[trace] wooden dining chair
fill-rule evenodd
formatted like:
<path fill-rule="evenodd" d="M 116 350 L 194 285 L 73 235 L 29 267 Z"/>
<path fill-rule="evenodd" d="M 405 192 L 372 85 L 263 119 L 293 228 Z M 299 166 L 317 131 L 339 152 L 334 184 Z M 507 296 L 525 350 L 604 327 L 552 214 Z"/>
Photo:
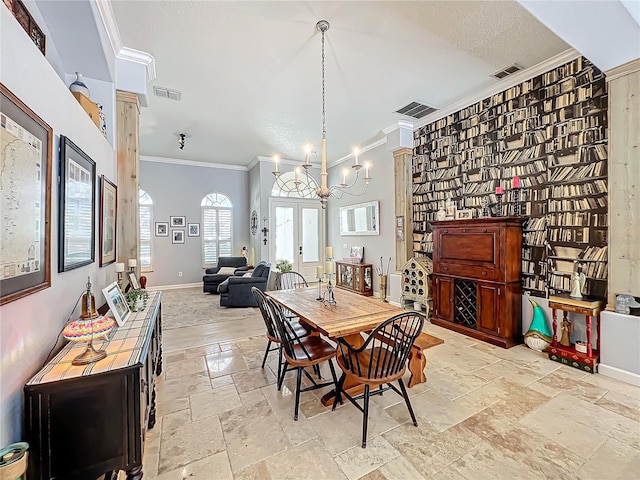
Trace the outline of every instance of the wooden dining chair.
<path fill-rule="evenodd" d="M 279 390 L 287 371 L 297 370 L 295 399 L 294 420 L 298 420 L 300 393 L 332 385 L 337 386 L 337 380 L 334 367 L 331 359 L 336 355 L 336 349 L 329 343 L 318 336 L 301 337 L 296 332 L 278 304 L 270 298 L 266 298 L 266 302 L 272 315 L 280 335 L 284 360 L 284 366 L 280 381 Z M 332 377 L 332 382 L 319 383 L 307 372 L 306 367 L 313 367 L 317 372 L 321 363 L 328 361 Z M 301 387 L 302 373 L 311 381 L 312 385 L 303 389 Z"/>
<path fill-rule="evenodd" d="M 253 286 L 251 290 L 257 303 L 262 315 L 266 328 L 266 334 L 268 341 L 262 364 L 262 368 L 264 369 L 269 352 L 278 350 L 278 366 L 277 379 L 278 391 L 281 387 L 281 376 L 284 377 L 284 373 L 282 369 L 283 364 L 282 347 L 282 343 L 280 339 L 280 335 L 272 315 L 266 303 L 267 298 L 261 290 Z M 288 320 L 291 329 L 300 337 L 305 337 L 311 333 L 310 329 L 295 320 Z M 271 349 L 272 343 L 276 345 Z"/>
<path fill-rule="evenodd" d="M 283 290 L 308 287 L 308 284 L 304 277 L 299 273 L 294 271 L 289 272 L 285 272 L 278 275 L 275 286 L 275 290 Z"/>
<path fill-rule="evenodd" d="M 412 312 L 397 315 L 383 322 L 374 329 L 361 347 L 355 348 L 342 339 L 338 339 L 338 353 L 337 362 L 343 373 L 338 383 L 333 405 L 334 410 L 338 402 L 342 402 L 342 394 L 363 413 L 362 448 L 366 448 L 369 401 L 369 396 L 380 394 L 391 389 L 403 397 L 415 426 L 417 422 L 404 384 L 401 378 L 405 372 L 409 354 L 416 339 L 422 331 L 425 317 L 420 313 Z M 358 397 L 353 397 L 343 390 L 345 379 L 348 374 L 364 385 L 364 393 Z M 398 380 L 400 390 L 390 382 Z M 358 399 L 363 399 L 363 405 L 356 403 Z M 371 393 L 370 387 L 378 388 Z"/>

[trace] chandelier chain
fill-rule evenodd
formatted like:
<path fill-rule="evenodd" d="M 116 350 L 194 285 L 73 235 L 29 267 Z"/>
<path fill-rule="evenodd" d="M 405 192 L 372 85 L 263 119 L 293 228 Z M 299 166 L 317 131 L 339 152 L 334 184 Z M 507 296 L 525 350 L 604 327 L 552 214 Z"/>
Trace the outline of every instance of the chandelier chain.
<path fill-rule="evenodd" d="M 326 123 L 325 100 L 325 32 L 323 29 L 321 32 L 322 43 L 321 41 L 322 46 L 321 50 L 322 54 L 322 115 L 322 139 L 326 138 Z"/>

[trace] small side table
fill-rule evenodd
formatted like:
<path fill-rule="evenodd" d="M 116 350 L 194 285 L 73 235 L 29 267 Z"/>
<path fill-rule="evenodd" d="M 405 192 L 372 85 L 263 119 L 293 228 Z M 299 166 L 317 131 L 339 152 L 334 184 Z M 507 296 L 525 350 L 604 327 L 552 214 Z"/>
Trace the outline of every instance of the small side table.
<path fill-rule="evenodd" d="M 550 359 L 592 373 L 596 373 L 599 360 L 600 338 L 600 314 L 603 304 L 602 300 L 585 297 L 577 299 L 562 295 L 564 296 L 549 296 L 549 306 L 552 310 L 553 339 L 552 344 L 548 349 Z M 557 310 L 563 311 L 563 320 L 567 320 L 568 311 L 585 316 L 586 322 L 586 344 L 587 352 L 583 353 L 576 350 L 574 345 L 568 347 L 560 344 L 557 339 Z M 596 324 L 597 340 L 596 350 L 592 348 L 592 323 L 595 319 Z"/>

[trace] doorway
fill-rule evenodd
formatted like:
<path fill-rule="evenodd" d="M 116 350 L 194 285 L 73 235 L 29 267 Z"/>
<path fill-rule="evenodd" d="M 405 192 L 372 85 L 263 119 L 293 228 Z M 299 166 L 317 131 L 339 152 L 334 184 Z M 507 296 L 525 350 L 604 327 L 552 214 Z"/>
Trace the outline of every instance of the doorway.
<path fill-rule="evenodd" d="M 287 259 L 293 266 L 293 270 L 302 274 L 308 282 L 315 281 L 315 267 L 322 265 L 323 258 L 321 254 L 323 250 L 325 225 L 323 210 L 318 200 L 290 199 L 279 199 L 271 198 L 270 203 L 271 232 L 273 232 L 269 250 L 269 257 L 273 266 L 280 260 Z"/>

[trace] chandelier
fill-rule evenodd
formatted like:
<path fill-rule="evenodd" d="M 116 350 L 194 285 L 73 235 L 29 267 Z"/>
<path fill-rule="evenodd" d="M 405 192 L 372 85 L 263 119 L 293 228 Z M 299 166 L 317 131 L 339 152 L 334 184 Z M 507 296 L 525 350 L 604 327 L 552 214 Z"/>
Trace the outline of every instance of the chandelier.
<path fill-rule="evenodd" d="M 354 164 L 350 167 L 355 171 L 354 180 L 347 184 L 348 175 L 348 169 L 343 169 L 342 183 L 336 185 L 328 186 L 327 178 L 326 141 L 325 83 L 325 34 L 331 25 L 325 20 L 321 20 L 316 23 L 316 29 L 321 33 L 322 97 L 322 136 L 321 159 L 321 184 L 319 188 L 314 179 L 308 174 L 311 167 L 310 158 L 312 151 L 312 145 L 305 145 L 305 161 L 302 165 L 304 173 L 299 166 L 295 170 L 295 179 L 292 183 L 283 181 L 280 175 L 278 161 L 278 155 L 274 156 L 275 170 L 272 172 L 276 179 L 276 183 L 282 192 L 290 196 L 295 196 L 305 198 L 313 198 L 318 196 L 324 209 L 329 197 L 341 198 L 343 194 L 354 195 L 361 195 L 365 193 L 371 179 L 369 175 L 369 162 L 360 163 L 358 157 L 358 149 L 354 149 Z M 357 194 L 347 190 L 354 186 L 358 181 L 360 169 L 365 166 L 364 190 Z"/>

